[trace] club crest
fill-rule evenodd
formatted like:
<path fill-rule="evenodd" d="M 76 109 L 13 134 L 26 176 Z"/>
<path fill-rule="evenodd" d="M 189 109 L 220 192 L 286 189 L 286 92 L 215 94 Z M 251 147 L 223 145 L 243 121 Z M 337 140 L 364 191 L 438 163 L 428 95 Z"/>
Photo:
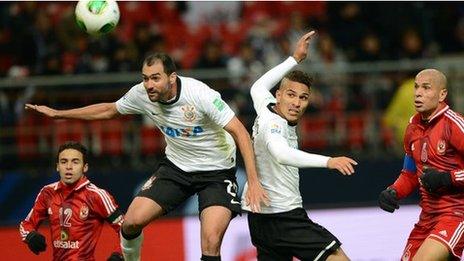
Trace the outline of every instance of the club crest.
<path fill-rule="evenodd" d="M 86 220 L 88 216 L 89 212 L 89 209 L 87 205 L 83 205 L 80 209 L 79 216 L 81 220 Z"/>
<path fill-rule="evenodd" d="M 442 139 L 438 141 L 437 146 L 437 153 L 440 155 L 444 155 L 446 151 L 446 142 Z"/>
<path fill-rule="evenodd" d="M 196 118 L 196 116 L 195 107 L 191 105 L 184 105 L 186 106 L 182 106 L 181 108 L 184 113 L 184 120 L 188 122 L 193 122 Z"/>

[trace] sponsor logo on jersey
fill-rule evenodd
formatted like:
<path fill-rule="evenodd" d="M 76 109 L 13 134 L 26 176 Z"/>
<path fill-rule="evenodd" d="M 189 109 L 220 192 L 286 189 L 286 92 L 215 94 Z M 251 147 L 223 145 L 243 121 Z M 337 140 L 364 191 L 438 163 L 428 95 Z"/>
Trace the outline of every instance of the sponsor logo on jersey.
<path fill-rule="evenodd" d="M 270 130 L 272 135 L 273 133 L 277 134 L 280 134 L 282 132 L 281 128 L 282 127 L 277 124 L 272 124 Z"/>
<path fill-rule="evenodd" d="M 222 111 L 223 110 L 225 106 L 224 101 L 223 102 L 220 98 L 216 98 L 213 102 L 214 106 L 220 111 Z"/>
<path fill-rule="evenodd" d="M 84 204 L 80 209 L 79 216 L 81 220 L 86 220 L 88 216 L 89 212 L 89 210 L 88 206 Z"/>
<path fill-rule="evenodd" d="M 437 153 L 440 155 L 444 155 L 446 150 L 446 142 L 442 139 L 438 141 L 437 146 Z"/>
<path fill-rule="evenodd" d="M 60 233 L 60 240 L 62 241 L 66 241 L 69 237 L 68 232 L 64 230 L 61 230 Z"/>
<path fill-rule="evenodd" d="M 141 189 L 141 190 L 145 190 L 150 188 L 153 184 L 153 183 L 156 178 L 157 177 L 153 175 L 153 176 L 150 177 L 144 184 Z"/>
<path fill-rule="evenodd" d="M 55 240 L 54 239 L 53 244 L 55 248 L 70 249 L 79 249 L 79 241 L 69 241 L 59 240 Z"/>
<path fill-rule="evenodd" d="M 181 108 L 184 113 L 184 120 L 188 122 L 193 122 L 196 118 L 195 107 L 191 105 L 184 105 L 186 106 L 182 106 Z"/>
<path fill-rule="evenodd" d="M 160 126 L 160 128 L 167 136 L 175 138 L 180 137 L 195 137 L 197 136 L 204 131 L 201 126 L 196 126 L 192 128 L 191 127 L 187 128 L 174 128 L 162 126 Z"/>

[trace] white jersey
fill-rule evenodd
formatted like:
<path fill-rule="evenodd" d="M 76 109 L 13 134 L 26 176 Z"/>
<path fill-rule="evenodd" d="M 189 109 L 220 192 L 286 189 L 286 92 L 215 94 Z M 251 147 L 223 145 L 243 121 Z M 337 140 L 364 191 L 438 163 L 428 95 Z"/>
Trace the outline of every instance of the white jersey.
<path fill-rule="evenodd" d="M 291 57 L 261 77 L 252 87 L 251 92 L 254 107 L 257 113 L 257 117 L 253 127 L 253 144 L 256 158 L 256 162 L 260 183 L 266 191 L 270 199 L 270 206 L 261 205 L 261 213 L 279 213 L 288 211 L 302 207 L 302 198 L 299 189 L 299 170 L 298 168 L 300 159 L 305 159 L 302 166 L 325 167 L 328 159 L 328 157 L 306 153 L 301 151 L 297 151 L 298 145 L 298 138 L 296 132 L 296 126 L 292 126 L 283 118 L 273 111 L 272 107 L 276 101 L 269 90 L 282 79 L 284 75 L 298 63 Z M 287 160 L 287 164 L 283 164 L 281 159 L 276 157 L 275 152 L 273 156 L 270 146 L 272 142 L 280 146 L 277 153 L 285 154 L 294 153 L 293 155 L 286 155 L 289 157 L 295 156 L 295 159 Z M 242 208 L 250 212 L 250 208 L 245 204 L 244 199 L 247 189 L 247 185 L 245 185 L 242 200 Z M 303 156 L 294 154 L 303 154 Z"/>
<path fill-rule="evenodd" d="M 117 111 L 122 114 L 144 114 L 153 120 L 155 124 L 164 134 L 166 142 L 166 157 L 183 171 L 189 172 L 228 169 L 235 166 L 236 148 L 233 137 L 222 128 L 231 121 L 235 115 L 228 105 L 222 100 L 220 94 L 203 83 L 192 78 L 177 76 L 177 96 L 172 102 L 153 102 L 149 100 L 147 93 L 142 83 L 135 85 L 120 99 L 116 103 Z"/>

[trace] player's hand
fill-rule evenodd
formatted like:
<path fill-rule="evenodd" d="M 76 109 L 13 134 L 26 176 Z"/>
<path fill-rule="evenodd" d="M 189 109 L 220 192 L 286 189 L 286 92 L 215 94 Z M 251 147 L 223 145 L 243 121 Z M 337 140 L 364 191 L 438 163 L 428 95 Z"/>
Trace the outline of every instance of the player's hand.
<path fill-rule="evenodd" d="M 293 56 L 298 63 L 299 63 L 305 59 L 307 57 L 308 53 L 308 46 L 310 41 L 314 36 L 317 33 L 313 30 L 312 30 L 301 37 L 298 41 L 296 45 L 295 52 L 294 50 Z"/>
<path fill-rule="evenodd" d="M 122 254 L 118 252 L 114 252 L 108 257 L 107 261 L 123 261 L 124 259 Z"/>
<path fill-rule="evenodd" d="M 257 213 L 261 212 L 261 203 L 262 203 L 267 206 L 269 206 L 269 198 L 266 192 L 263 188 L 259 182 L 257 182 L 253 184 L 248 183 L 248 188 L 247 192 L 245 196 L 245 204 L 250 207 L 251 211 L 255 213 Z"/>
<path fill-rule="evenodd" d="M 25 109 L 28 110 L 32 110 L 43 114 L 49 117 L 55 118 L 56 116 L 57 118 L 57 110 L 51 108 L 47 106 L 41 105 L 25 104 Z"/>
<path fill-rule="evenodd" d="M 450 172 L 443 172 L 436 170 L 438 169 L 431 168 L 427 168 L 423 171 L 423 175 L 420 178 L 422 186 L 430 193 L 435 193 L 439 192 L 440 189 L 452 186 L 452 180 Z"/>
<path fill-rule="evenodd" d="M 45 251 L 47 245 L 46 242 L 45 237 L 41 234 L 35 231 L 32 231 L 27 235 L 25 240 L 28 245 L 29 248 L 34 254 L 39 255 L 39 253 Z"/>
<path fill-rule="evenodd" d="M 335 169 L 337 170 L 344 175 L 351 175 L 355 172 L 354 167 L 354 166 L 358 164 L 357 162 L 350 158 L 346 157 L 333 157 L 335 158 L 330 158 L 327 163 L 327 167 L 330 169 Z"/>
<path fill-rule="evenodd" d="M 392 188 L 388 188 L 386 189 L 380 193 L 378 201 L 380 208 L 388 212 L 392 213 L 397 209 L 399 209 L 399 202 L 397 196 L 396 190 Z"/>

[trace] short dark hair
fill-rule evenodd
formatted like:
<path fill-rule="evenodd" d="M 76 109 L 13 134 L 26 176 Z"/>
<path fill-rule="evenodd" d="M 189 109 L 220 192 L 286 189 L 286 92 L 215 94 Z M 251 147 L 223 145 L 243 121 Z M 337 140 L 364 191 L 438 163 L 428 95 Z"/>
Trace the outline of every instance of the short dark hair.
<path fill-rule="evenodd" d="M 301 83 L 307 86 L 310 91 L 313 82 L 313 78 L 306 73 L 302 71 L 298 70 L 293 70 L 285 75 L 284 78 L 285 79 L 296 82 Z"/>
<path fill-rule="evenodd" d="M 143 64 L 148 66 L 152 66 L 155 62 L 160 61 L 161 61 L 163 65 L 164 71 L 167 75 L 171 75 L 174 72 L 176 72 L 176 67 L 174 62 L 172 58 L 168 55 L 164 53 L 149 53 L 144 60 Z"/>
<path fill-rule="evenodd" d="M 73 149 L 78 151 L 82 153 L 83 157 L 83 162 L 84 164 L 87 163 L 88 157 L 88 151 L 86 147 L 82 144 L 78 142 L 74 141 L 68 141 L 60 146 L 58 150 L 57 157 L 57 161 L 59 161 L 59 154 L 63 151 L 67 149 Z"/>

